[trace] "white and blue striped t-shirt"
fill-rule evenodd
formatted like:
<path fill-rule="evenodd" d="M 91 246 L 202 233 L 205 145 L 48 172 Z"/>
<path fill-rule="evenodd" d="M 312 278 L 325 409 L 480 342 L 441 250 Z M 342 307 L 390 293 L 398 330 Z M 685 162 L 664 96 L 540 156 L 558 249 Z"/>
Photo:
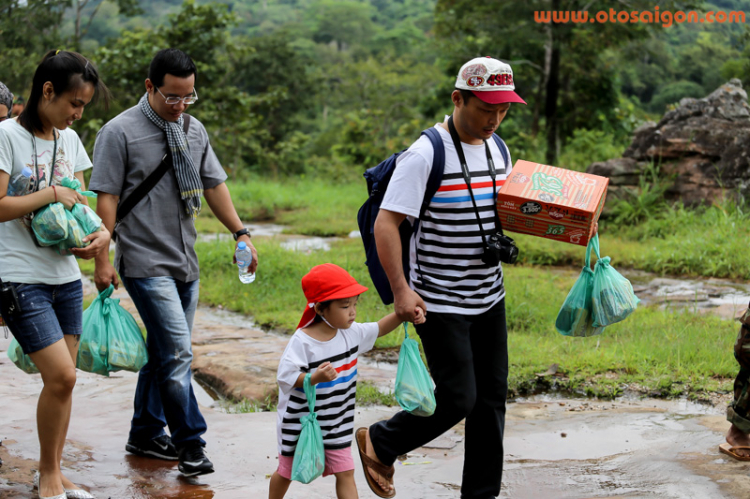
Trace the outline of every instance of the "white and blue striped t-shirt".
<path fill-rule="evenodd" d="M 485 312 L 505 296 L 502 265 L 488 266 L 482 262 L 483 244 L 480 229 L 454 144 L 448 131 L 437 123 L 445 149 L 445 168 L 440 188 L 429 204 L 420 222 L 418 234 L 412 237 L 410 252 L 410 284 L 423 298 L 429 311 L 473 315 Z M 432 165 L 434 150 L 427 136 L 422 136 L 400 157 L 380 208 L 409 216 L 410 221 L 418 217 Z M 484 146 L 461 143 L 471 177 L 471 184 L 482 225 L 487 236 L 495 232 L 493 186 Z M 506 164 L 496 142 L 491 138 L 488 142 L 495 167 L 497 191 L 503 185 L 511 170 L 510 152 L 506 150 L 508 160 Z"/>
<path fill-rule="evenodd" d="M 337 372 L 337 379 L 317 384 L 315 409 L 322 432 L 325 449 L 330 450 L 347 448 L 351 446 L 353 431 L 356 390 L 358 355 L 372 349 L 379 333 L 377 322 L 359 324 L 355 321 L 350 328 L 338 331 L 334 338 L 324 342 L 315 339 L 298 329 L 291 338 L 281 358 L 278 369 L 279 396 L 277 422 L 277 436 L 279 453 L 284 456 L 293 456 L 301 429 L 301 418 L 309 413 L 306 396 L 302 388 L 293 388 L 301 373 L 312 372 L 324 362 L 329 361 Z"/>

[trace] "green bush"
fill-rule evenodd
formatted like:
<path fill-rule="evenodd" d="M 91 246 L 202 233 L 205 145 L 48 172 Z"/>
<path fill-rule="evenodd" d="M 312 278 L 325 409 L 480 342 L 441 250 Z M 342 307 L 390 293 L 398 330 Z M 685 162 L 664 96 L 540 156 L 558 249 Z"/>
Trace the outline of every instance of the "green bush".
<path fill-rule="evenodd" d="M 621 156 L 627 145 L 616 140 L 614 134 L 595 129 L 591 130 L 581 129 L 574 130 L 573 136 L 564 146 L 556 166 L 577 171 L 584 171 L 592 162 L 605 161 L 609 159 Z"/>

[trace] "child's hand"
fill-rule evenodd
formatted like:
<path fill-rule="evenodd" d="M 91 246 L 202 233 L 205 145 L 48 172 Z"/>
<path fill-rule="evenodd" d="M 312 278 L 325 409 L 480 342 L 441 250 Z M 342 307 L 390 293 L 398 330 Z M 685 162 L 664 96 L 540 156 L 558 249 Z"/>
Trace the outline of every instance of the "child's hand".
<path fill-rule="evenodd" d="M 425 322 L 426 320 L 426 314 L 424 310 L 420 307 L 418 305 L 415 309 L 415 318 L 413 322 L 413 324 L 421 324 Z"/>
<path fill-rule="evenodd" d="M 311 377 L 312 384 L 317 384 L 321 382 L 331 381 L 337 378 L 337 373 L 335 369 L 330 362 L 323 362 L 316 370 Z"/>

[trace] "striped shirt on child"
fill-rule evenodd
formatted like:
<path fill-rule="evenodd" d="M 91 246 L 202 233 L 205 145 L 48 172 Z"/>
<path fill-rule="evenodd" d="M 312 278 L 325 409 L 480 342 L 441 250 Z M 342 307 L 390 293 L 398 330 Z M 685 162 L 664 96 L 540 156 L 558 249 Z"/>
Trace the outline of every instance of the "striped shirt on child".
<path fill-rule="evenodd" d="M 312 372 L 324 362 L 330 362 L 337 372 L 337 379 L 316 384 L 316 402 L 315 409 L 322 432 L 325 450 L 343 449 L 351 446 L 354 424 L 354 414 L 359 355 L 372 349 L 379 333 L 378 323 L 354 323 L 346 330 L 339 329 L 333 339 L 324 342 L 315 339 L 298 329 L 291 338 L 280 360 L 277 376 L 279 388 L 277 436 L 279 453 L 284 456 L 293 456 L 301 429 L 300 419 L 309 413 L 306 397 L 302 388 L 294 388 L 294 384 L 301 373 Z"/>

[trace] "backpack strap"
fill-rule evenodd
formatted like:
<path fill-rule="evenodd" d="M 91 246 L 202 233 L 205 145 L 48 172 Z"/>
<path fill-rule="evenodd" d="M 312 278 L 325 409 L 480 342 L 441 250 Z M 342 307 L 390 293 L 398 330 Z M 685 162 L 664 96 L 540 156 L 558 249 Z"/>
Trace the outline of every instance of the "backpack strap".
<path fill-rule="evenodd" d="M 428 137 L 433 147 L 433 161 L 422 205 L 420 209 L 420 220 L 439 188 L 442 181 L 445 163 L 445 153 L 443 140 L 439 132 L 435 127 L 432 127 L 421 132 Z M 415 231 L 418 223 L 415 223 Z"/>
<path fill-rule="evenodd" d="M 423 131 L 422 134 L 427 136 L 433 147 L 433 158 L 432 167 L 428 179 L 424 197 L 420 210 L 419 218 L 414 221 L 412 229 L 413 236 L 416 238 L 420 221 L 431 201 L 437 192 L 442 182 L 445 164 L 445 153 L 444 144 L 440 133 L 434 126 Z M 417 270 L 421 278 L 423 289 L 427 289 L 428 285 L 424 281 L 417 249 L 416 258 Z M 405 256 L 405 261 L 408 262 L 408 249 Z M 404 252 L 404 245 L 402 240 L 402 252 Z M 419 241 L 415 241 L 415 246 L 418 242 Z M 407 243 L 406 248 L 409 247 Z"/>
<path fill-rule="evenodd" d="M 119 203 L 116 214 L 116 223 L 119 223 L 124 217 L 128 215 L 135 205 L 137 205 L 155 186 L 172 166 L 171 156 L 168 152 L 163 157 L 159 165 L 123 202 Z M 190 127 L 191 116 L 187 114 L 183 114 L 183 130 L 186 136 Z"/>
<path fill-rule="evenodd" d="M 504 163 L 504 167 L 507 175 L 507 169 L 509 161 L 508 150 L 506 145 L 501 137 L 495 133 L 493 133 L 493 138 L 499 149 L 503 158 Z"/>

